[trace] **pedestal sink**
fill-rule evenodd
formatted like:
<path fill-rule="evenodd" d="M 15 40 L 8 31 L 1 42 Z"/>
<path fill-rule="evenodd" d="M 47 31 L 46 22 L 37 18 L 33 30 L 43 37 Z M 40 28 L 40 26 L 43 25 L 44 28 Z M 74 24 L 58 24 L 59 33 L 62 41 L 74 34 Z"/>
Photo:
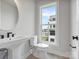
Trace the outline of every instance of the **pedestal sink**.
<path fill-rule="evenodd" d="M 1 40 L 3 39 L 0 39 L 0 49 L 3 48 L 7 48 L 8 50 L 8 59 L 23 59 L 24 58 L 22 54 L 24 45 L 25 45 L 27 40 L 28 40 L 26 37 L 22 38 L 24 37 L 20 38 L 22 37 L 18 38 L 20 37 L 16 38 L 12 39 L 14 40 L 5 39 Z"/>

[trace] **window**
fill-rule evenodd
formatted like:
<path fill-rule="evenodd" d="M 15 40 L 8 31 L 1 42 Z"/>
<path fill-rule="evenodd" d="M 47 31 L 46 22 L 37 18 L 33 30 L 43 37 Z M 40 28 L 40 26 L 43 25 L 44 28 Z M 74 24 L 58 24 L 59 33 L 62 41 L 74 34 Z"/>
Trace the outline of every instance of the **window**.
<path fill-rule="evenodd" d="M 55 34 L 56 20 L 56 3 L 51 3 L 53 4 L 48 4 L 41 7 L 41 40 L 44 41 L 54 42 L 55 40 Z"/>

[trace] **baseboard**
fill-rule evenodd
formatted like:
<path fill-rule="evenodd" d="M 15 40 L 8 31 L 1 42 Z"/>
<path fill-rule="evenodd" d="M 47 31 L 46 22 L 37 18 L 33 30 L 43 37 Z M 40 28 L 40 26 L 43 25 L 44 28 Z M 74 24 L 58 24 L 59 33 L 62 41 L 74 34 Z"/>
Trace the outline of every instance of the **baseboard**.
<path fill-rule="evenodd" d="M 49 50 L 48 53 L 54 54 L 59 56 L 68 57 L 66 58 L 70 57 L 69 52 L 66 52 L 54 50 L 50 51 L 52 50 Z"/>

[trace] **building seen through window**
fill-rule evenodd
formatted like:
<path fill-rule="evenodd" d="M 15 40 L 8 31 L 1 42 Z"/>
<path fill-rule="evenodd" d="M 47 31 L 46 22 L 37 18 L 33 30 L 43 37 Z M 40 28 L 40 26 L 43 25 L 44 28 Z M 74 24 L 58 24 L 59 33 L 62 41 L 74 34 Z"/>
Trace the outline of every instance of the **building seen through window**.
<path fill-rule="evenodd" d="M 55 40 L 55 34 L 56 20 L 56 4 L 55 4 L 51 3 L 53 4 L 49 4 L 41 8 L 41 19 L 42 23 L 41 24 L 42 28 L 41 35 L 41 39 L 44 41 L 54 42 Z"/>

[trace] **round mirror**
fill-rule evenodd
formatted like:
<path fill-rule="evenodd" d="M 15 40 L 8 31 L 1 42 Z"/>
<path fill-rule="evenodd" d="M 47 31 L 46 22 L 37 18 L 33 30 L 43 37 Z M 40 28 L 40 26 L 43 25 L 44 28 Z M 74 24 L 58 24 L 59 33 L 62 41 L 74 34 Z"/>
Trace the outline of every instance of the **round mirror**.
<path fill-rule="evenodd" d="M 15 28 L 17 24 L 18 20 L 18 9 L 16 4 L 14 0 L 0 0 L 0 5 L 1 3 L 0 8 L 0 30 L 11 30 Z"/>

